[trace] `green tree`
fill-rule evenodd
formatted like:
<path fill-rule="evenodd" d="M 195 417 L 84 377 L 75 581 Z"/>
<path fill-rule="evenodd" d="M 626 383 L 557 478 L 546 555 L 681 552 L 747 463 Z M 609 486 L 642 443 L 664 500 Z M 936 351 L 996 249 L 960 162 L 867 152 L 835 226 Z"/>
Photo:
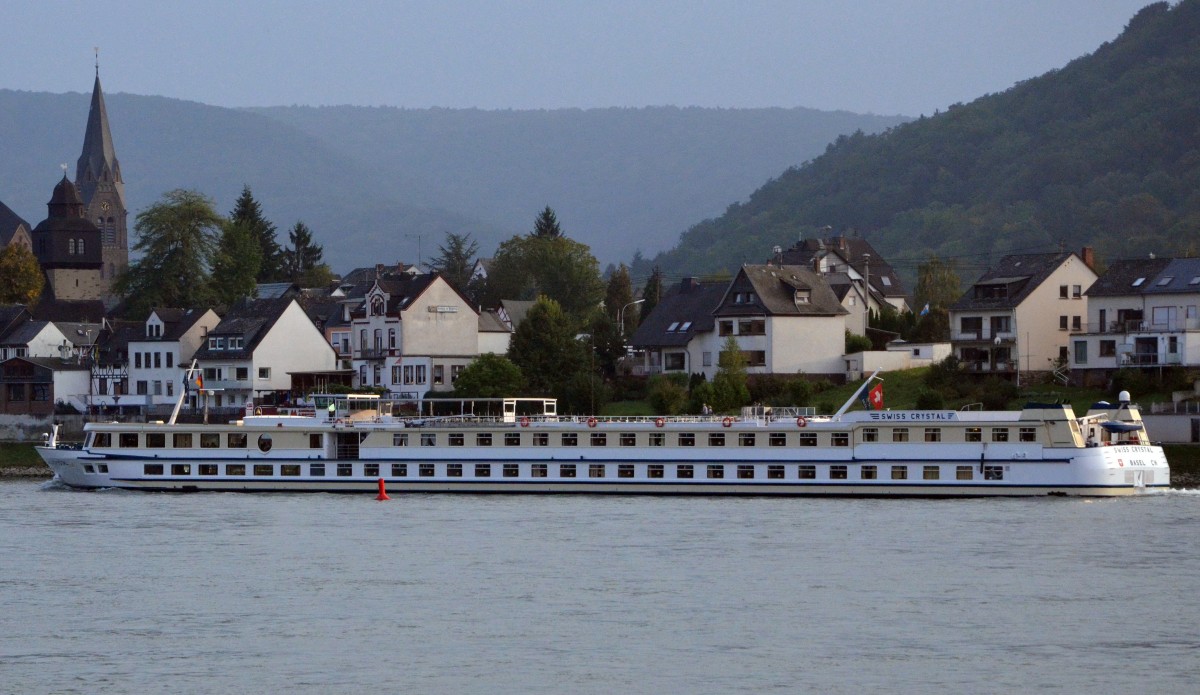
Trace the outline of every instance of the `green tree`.
<path fill-rule="evenodd" d="M 44 286 L 44 277 L 40 266 L 34 254 L 22 245 L 13 243 L 6 246 L 0 252 L 0 304 L 17 304 L 32 305 L 37 303 Z"/>
<path fill-rule="evenodd" d="M 530 235 L 536 238 L 558 238 L 564 236 L 557 220 L 556 215 L 552 208 L 546 206 L 536 219 L 534 229 Z"/>
<path fill-rule="evenodd" d="M 653 310 L 657 305 L 661 299 L 662 293 L 662 273 L 660 267 L 656 265 L 653 269 L 642 292 L 642 297 L 645 301 L 641 305 L 640 320 L 644 320 Z"/>
<path fill-rule="evenodd" d="M 931 256 L 918 266 L 915 299 L 918 310 L 922 310 L 927 303 L 931 309 L 938 308 L 947 309 L 961 297 L 961 284 L 953 262 L 941 259 L 936 256 Z"/>
<path fill-rule="evenodd" d="M 524 377 L 519 367 L 506 357 L 492 353 L 484 353 L 463 369 L 454 383 L 454 392 L 456 396 L 464 398 L 501 398 L 518 396 L 524 393 L 526 386 Z"/>
<path fill-rule="evenodd" d="M 619 362 L 626 354 L 625 340 L 619 331 L 616 321 L 603 310 L 594 310 L 588 325 L 590 336 L 589 344 L 594 353 L 596 365 L 604 376 L 609 379 L 615 378 Z"/>
<path fill-rule="evenodd" d="M 714 394 L 713 408 L 719 412 L 730 411 L 747 404 L 750 399 L 747 374 L 747 361 L 734 336 L 728 336 L 719 355 L 719 368 L 712 382 Z"/>
<path fill-rule="evenodd" d="M 685 385 L 686 379 L 681 375 L 658 375 L 651 378 L 648 388 L 647 400 L 656 414 L 667 415 L 673 415 L 682 412 L 688 403 L 688 392 Z"/>
<path fill-rule="evenodd" d="M 213 295 L 216 301 L 229 307 L 240 298 L 254 298 L 261 259 L 261 251 L 256 239 L 244 222 L 226 221 L 212 263 L 212 281 Z"/>
<path fill-rule="evenodd" d="M 588 246 L 565 237 L 545 237 L 525 236 L 511 238 L 500 245 L 489 271 L 486 304 L 493 305 L 504 299 L 532 300 L 541 294 L 555 300 L 570 315 L 579 319 L 586 318 L 603 296 L 604 286 L 599 274 L 599 265 Z"/>
<path fill-rule="evenodd" d="M 151 205 L 137 215 L 135 226 L 136 241 L 132 249 L 142 256 L 115 280 L 115 292 L 125 297 L 130 316 L 145 316 L 153 306 L 199 307 L 211 301 L 209 269 L 217 244 L 217 236 L 225 221 L 215 210 L 211 200 L 196 191 L 177 189 L 164 194 L 160 201 Z"/>
<path fill-rule="evenodd" d="M 525 376 L 531 392 L 538 395 L 559 395 L 569 378 L 577 372 L 587 372 L 590 363 L 585 346 L 576 337 L 574 323 L 555 300 L 543 296 L 538 298 L 512 336 L 507 357 L 517 365 Z"/>
<path fill-rule="evenodd" d="M 605 290 L 605 311 L 613 321 L 622 320 L 625 325 L 621 327 L 624 336 L 628 336 L 634 331 L 639 323 L 640 314 L 632 309 L 637 305 L 629 306 L 633 301 L 633 292 L 628 267 L 622 262 L 610 276 Z"/>
<path fill-rule="evenodd" d="M 457 234 L 452 232 L 447 234 L 445 245 L 439 246 L 440 255 L 431 260 L 431 268 L 438 273 L 451 285 L 464 293 L 468 291 L 475 262 L 475 256 L 478 250 L 478 243 L 472 240 L 470 234 Z"/>
<path fill-rule="evenodd" d="M 288 280 L 302 287 L 324 287 L 332 278 L 332 273 L 327 265 L 323 263 L 323 247 L 314 242 L 311 231 L 302 221 L 298 221 L 289 232 L 289 245 L 282 250 L 283 271 Z"/>
<path fill-rule="evenodd" d="M 249 186 L 244 184 L 243 191 L 235 203 L 234 210 L 229 214 L 232 221 L 245 225 L 260 248 L 261 265 L 257 278 L 257 282 L 274 282 L 288 279 L 283 266 L 282 252 L 276 238 L 276 226 L 263 216 L 261 205 L 254 197 Z"/>

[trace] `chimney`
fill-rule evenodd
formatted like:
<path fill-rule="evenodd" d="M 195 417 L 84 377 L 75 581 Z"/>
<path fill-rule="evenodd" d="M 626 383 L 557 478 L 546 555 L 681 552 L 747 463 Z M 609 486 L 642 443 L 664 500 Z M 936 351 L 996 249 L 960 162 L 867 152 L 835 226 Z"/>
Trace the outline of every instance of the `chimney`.
<path fill-rule="evenodd" d="M 681 282 L 680 289 L 681 293 L 685 294 L 698 287 L 699 282 L 697 277 L 684 277 Z"/>
<path fill-rule="evenodd" d="M 1089 246 L 1084 246 L 1081 253 L 1081 257 L 1083 261 L 1090 269 L 1095 270 L 1095 256 L 1093 247 Z"/>

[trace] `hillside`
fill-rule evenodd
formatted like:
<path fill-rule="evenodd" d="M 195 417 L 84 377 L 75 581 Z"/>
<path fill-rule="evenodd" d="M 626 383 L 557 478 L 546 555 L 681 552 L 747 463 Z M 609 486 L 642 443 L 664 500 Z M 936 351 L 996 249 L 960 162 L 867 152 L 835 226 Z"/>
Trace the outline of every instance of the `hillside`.
<path fill-rule="evenodd" d="M 963 280 L 973 279 L 997 255 L 1018 250 L 1037 251 L 1094 244 L 1101 260 L 1155 252 L 1161 255 L 1200 251 L 1200 52 L 1200 0 L 1186 0 L 1174 7 L 1159 2 L 1139 11 L 1119 37 L 1061 68 L 1009 89 L 875 135 L 857 134 L 838 138 L 821 156 L 785 172 L 718 217 L 696 225 L 683 234 L 676 248 L 639 264 L 634 273 L 644 276 L 655 263 L 669 276 L 718 272 L 748 261 L 762 262 L 776 243 L 785 247 L 827 225 L 866 237 L 904 273 L 930 253 L 958 259 Z"/>
<path fill-rule="evenodd" d="M 649 254 L 665 248 L 694 220 L 715 214 L 726 201 L 746 195 L 774 173 L 817 154 L 840 133 L 882 130 L 904 119 L 796 109 L 618 109 L 531 111 L 415 110 L 364 107 L 228 109 L 166 98 L 112 93 L 115 76 L 105 80 L 107 104 L 132 216 L 173 187 L 192 187 L 215 199 L 221 212 L 230 210 L 243 184 L 249 184 L 281 234 L 298 219 L 307 222 L 336 271 L 380 261 L 415 260 L 419 244 L 428 259 L 448 231 L 472 232 L 486 255 L 511 234 L 527 231 L 538 211 L 548 204 L 555 208 L 568 234 L 592 246 L 603 262 L 628 259 L 639 247 Z M 45 203 L 65 161 L 72 176 L 81 145 L 89 95 L 0 91 L 0 138 L 7 150 L 0 162 L 0 199 L 33 224 L 45 217 Z"/>

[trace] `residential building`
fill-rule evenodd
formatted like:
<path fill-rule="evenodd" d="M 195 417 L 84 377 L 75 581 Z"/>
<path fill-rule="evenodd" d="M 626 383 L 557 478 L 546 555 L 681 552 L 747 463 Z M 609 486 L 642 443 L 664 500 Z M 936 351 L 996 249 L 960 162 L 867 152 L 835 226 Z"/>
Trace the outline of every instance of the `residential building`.
<path fill-rule="evenodd" d="M 73 407 L 80 412 L 84 412 L 84 396 L 88 390 L 89 368 L 77 360 L 45 357 L 14 357 L 0 362 L 0 414 L 53 415 L 57 402 Z"/>
<path fill-rule="evenodd" d="M 28 319 L 15 324 L 5 333 L 0 335 L 0 360 L 16 357 L 57 357 L 66 358 L 74 355 L 74 346 L 54 322 Z"/>
<path fill-rule="evenodd" d="M 1091 248 L 1084 248 L 1082 255 L 1070 252 L 1005 256 L 974 283 L 971 287 L 949 310 L 952 351 L 967 371 L 1016 379 L 1019 372 L 1051 372 L 1069 361 L 1069 336 L 1071 331 L 1081 331 L 1088 312 L 1088 303 L 1084 291 L 1097 279 Z"/>
<path fill-rule="evenodd" d="M 211 392 L 211 405 L 215 407 L 242 407 L 257 399 L 271 400 L 285 397 L 292 389 L 290 372 L 332 371 L 336 364 L 336 355 L 322 333 L 312 322 L 295 298 L 249 299 L 238 302 L 208 334 L 205 343 L 193 355 L 202 371 L 204 391 Z M 199 403 L 194 390 L 188 401 L 194 405 Z"/>
<path fill-rule="evenodd" d="M 846 282 L 863 283 L 870 288 L 869 295 L 873 301 L 882 300 L 900 312 L 909 311 L 908 297 L 903 282 L 887 260 L 864 238 L 842 234 L 825 238 L 803 239 L 791 248 L 781 251 L 774 260 L 777 265 L 797 265 L 807 267 L 822 275 L 841 274 L 846 275 L 846 280 L 831 281 L 831 285 Z M 852 315 L 860 312 L 851 311 L 850 306 L 844 305 Z M 849 329 L 861 335 L 863 331 L 854 331 L 852 326 L 848 325 Z M 843 298 L 845 293 L 839 292 L 839 299 Z M 861 296 L 867 296 L 868 292 L 861 292 Z"/>
<path fill-rule="evenodd" d="M 666 290 L 651 312 L 640 323 L 629 340 L 634 352 L 629 359 L 635 374 L 648 375 L 663 373 L 689 374 L 694 373 L 715 374 L 718 345 L 714 345 L 715 321 L 713 313 L 722 300 L 729 285 L 728 281 L 700 281 L 695 278 L 684 278 L 680 284 Z"/>
<path fill-rule="evenodd" d="M 0 251 L 11 245 L 22 246 L 28 250 L 32 251 L 31 228 L 29 224 L 0 200 Z"/>
<path fill-rule="evenodd" d="M 484 310 L 479 313 L 478 332 L 478 355 L 489 354 L 506 355 L 514 331 L 501 319 L 499 312 L 495 310 Z"/>
<path fill-rule="evenodd" d="M 161 406 L 171 407 L 178 401 L 178 389 L 183 387 L 185 372 L 196 352 L 207 343 L 208 333 L 219 325 L 221 319 L 212 309 L 155 308 L 145 322 L 140 335 L 132 336 L 127 342 L 127 377 L 132 396 L 126 398 L 126 403 L 132 405 L 136 401 L 147 407 Z"/>
<path fill-rule="evenodd" d="M 1148 258 L 1113 261 L 1103 275 L 1084 292 L 1087 299 L 1087 323 L 1072 334 L 1071 364 L 1072 378 L 1076 383 L 1094 386 L 1103 385 L 1117 368 L 1160 368 L 1166 366 L 1200 367 L 1200 258 Z"/>

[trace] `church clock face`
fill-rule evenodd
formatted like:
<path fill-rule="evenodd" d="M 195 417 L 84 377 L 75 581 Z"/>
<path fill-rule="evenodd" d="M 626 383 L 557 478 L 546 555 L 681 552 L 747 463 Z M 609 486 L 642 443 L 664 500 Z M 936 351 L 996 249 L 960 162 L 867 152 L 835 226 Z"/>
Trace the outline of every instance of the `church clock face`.
<path fill-rule="evenodd" d="M 101 208 L 104 212 L 108 212 L 110 210 L 111 206 L 111 204 L 107 201 L 105 201 L 101 203 Z"/>

